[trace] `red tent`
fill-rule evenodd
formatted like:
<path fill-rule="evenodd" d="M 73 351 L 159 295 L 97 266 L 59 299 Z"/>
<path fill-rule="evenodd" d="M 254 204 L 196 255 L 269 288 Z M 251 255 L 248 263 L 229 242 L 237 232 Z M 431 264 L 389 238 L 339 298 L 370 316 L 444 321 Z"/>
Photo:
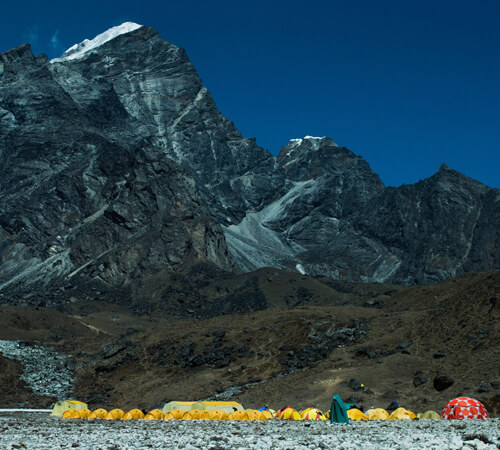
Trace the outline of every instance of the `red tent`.
<path fill-rule="evenodd" d="M 464 397 L 458 397 L 448 402 L 445 406 L 441 413 L 441 417 L 444 419 L 485 419 L 490 417 L 486 409 L 482 403 L 472 398 Z"/>

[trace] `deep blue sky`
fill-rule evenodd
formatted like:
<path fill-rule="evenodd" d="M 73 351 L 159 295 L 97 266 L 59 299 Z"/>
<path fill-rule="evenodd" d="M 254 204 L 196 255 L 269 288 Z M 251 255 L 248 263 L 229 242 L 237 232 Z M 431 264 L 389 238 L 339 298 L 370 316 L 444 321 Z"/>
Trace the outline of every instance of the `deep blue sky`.
<path fill-rule="evenodd" d="M 2 3 L 0 22 L 0 53 L 29 41 L 35 53 L 46 53 L 51 57 L 58 56 L 68 47 L 125 21 L 132 21 L 157 28 L 164 39 L 184 47 L 223 114 L 233 120 L 245 137 L 256 136 L 258 144 L 276 154 L 290 138 L 326 135 L 364 157 L 387 185 L 411 184 L 435 173 L 442 162 L 492 187 L 500 187 L 500 0 L 425 0 L 263 1 L 257 0 L 93 1 L 80 2 L 27 0 L 20 2 L 10 0 Z"/>

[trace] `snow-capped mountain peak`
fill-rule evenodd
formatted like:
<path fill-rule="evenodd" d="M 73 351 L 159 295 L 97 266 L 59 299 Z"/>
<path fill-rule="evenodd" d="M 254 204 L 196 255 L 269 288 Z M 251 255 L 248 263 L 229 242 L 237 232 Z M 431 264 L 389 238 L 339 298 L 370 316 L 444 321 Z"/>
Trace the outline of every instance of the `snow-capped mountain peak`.
<path fill-rule="evenodd" d="M 86 53 L 121 35 L 132 32 L 143 26 L 132 22 L 126 22 L 118 26 L 113 27 L 95 37 L 94 39 L 90 40 L 86 39 L 80 43 L 74 45 L 65 51 L 62 56 L 51 60 L 51 63 L 77 59 L 84 57 Z"/>

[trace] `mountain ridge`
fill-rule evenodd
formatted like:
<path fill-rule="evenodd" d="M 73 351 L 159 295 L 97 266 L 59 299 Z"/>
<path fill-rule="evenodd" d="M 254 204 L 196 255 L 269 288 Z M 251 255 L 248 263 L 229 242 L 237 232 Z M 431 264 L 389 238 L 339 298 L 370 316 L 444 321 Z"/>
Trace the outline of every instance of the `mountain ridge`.
<path fill-rule="evenodd" d="M 138 293 L 129 287 L 134 279 L 143 287 L 150 277 L 202 259 L 231 272 L 235 268 L 246 271 L 268 266 L 353 281 L 416 284 L 433 282 L 468 271 L 500 268 L 500 192 L 443 166 L 436 174 L 413 185 L 386 187 L 364 159 L 329 138 L 306 137 L 289 141 L 276 157 L 256 144 L 255 139 L 244 138 L 231 121 L 221 114 L 183 49 L 163 40 L 153 28 L 141 27 L 107 41 L 76 59 L 50 61 L 43 55 L 34 57 L 28 44 L 0 55 L 0 220 L 0 292 L 22 298 L 23 272 L 45 285 L 56 280 L 64 285 L 75 279 L 132 296 Z M 12 291 L 13 279 L 19 280 L 18 287 Z"/>

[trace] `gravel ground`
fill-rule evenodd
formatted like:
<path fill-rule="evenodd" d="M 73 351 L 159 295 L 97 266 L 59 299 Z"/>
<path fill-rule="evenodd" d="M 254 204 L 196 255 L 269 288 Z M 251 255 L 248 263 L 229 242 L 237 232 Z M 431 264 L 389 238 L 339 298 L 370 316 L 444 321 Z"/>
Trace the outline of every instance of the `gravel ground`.
<path fill-rule="evenodd" d="M 258 422 L 178 421 L 103 421 L 65 420 L 38 413 L 11 413 L 0 416 L 0 448 L 54 449 L 59 448 L 104 449 L 162 448 L 209 449 L 303 449 L 307 448 L 342 449 L 422 448 L 429 449 L 496 449 L 500 448 L 500 419 L 459 421 L 435 421 L 431 420 L 382 422 L 354 422 L 344 425 L 333 425 L 323 422 L 294 422 L 276 421 Z"/>

